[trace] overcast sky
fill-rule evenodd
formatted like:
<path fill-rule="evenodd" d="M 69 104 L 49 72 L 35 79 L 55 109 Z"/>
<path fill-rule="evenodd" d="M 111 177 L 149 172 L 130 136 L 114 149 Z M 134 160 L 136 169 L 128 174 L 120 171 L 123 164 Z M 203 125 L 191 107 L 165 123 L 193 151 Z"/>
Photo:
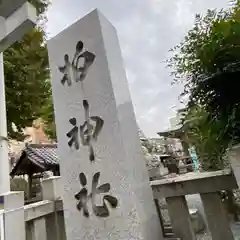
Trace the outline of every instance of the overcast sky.
<path fill-rule="evenodd" d="M 195 13 L 204 13 L 209 8 L 220 8 L 229 6 L 229 0 L 52 0 L 52 4 L 48 12 L 48 21 L 47 30 L 50 36 L 55 35 L 95 8 L 98 8 L 113 24 L 116 28 L 118 32 L 129 84 L 137 120 L 140 127 L 147 136 L 156 136 L 156 132 L 165 130 L 169 128 L 169 118 L 174 116 L 177 108 L 182 107 L 178 97 L 182 87 L 178 85 L 171 86 L 172 77 L 169 75 L 169 71 L 163 62 L 169 55 L 168 50 L 180 42 L 188 30 L 192 26 L 194 19 Z"/>

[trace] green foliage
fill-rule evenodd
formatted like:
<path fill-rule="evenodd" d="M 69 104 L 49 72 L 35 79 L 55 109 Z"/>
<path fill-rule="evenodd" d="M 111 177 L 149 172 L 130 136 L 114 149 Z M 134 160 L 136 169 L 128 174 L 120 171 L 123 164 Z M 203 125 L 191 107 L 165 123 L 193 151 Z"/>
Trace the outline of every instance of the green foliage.
<path fill-rule="evenodd" d="M 56 129 L 54 115 L 54 111 L 52 97 L 49 97 L 45 105 L 43 106 L 42 110 L 41 117 L 43 120 L 45 124 L 44 126 L 44 130 L 48 137 L 53 140 L 56 140 Z"/>
<path fill-rule="evenodd" d="M 168 61 L 168 65 L 174 69 L 173 75 L 176 82 L 181 81 L 185 84 L 185 89 L 183 93 L 189 96 L 188 108 L 192 112 L 196 105 L 200 107 L 202 112 L 194 114 L 203 114 L 200 122 L 196 123 L 198 128 L 199 139 L 210 139 L 202 143 L 207 154 L 216 155 L 216 158 L 225 151 L 225 148 L 233 141 L 240 142 L 240 95 L 238 91 L 238 80 L 240 76 L 240 1 L 234 1 L 230 9 L 218 11 L 214 10 L 208 10 L 206 16 L 196 15 L 194 27 L 190 30 L 183 41 L 172 50 L 174 56 Z"/>
<path fill-rule="evenodd" d="M 47 50 L 45 42 L 45 34 L 39 26 L 27 33 L 21 41 L 17 42 L 4 52 L 4 67 L 6 91 L 6 99 L 8 126 L 8 134 L 10 138 L 16 138 L 18 139 L 22 137 L 21 133 L 21 129 L 32 124 L 33 120 L 41 116 L 42 108 L 46 103 L 51 95 L 49 79 L 48 58 Z M 47 8 L 48 2 L 44 0 L 33 0 L 31 1 L 37 8 L 37 12 L 42 15 Z M 18 132 L 13 131 L 12 126 L 12 122 L 16 125 Z"/>
<path fill-rule="evenodd" d="M 229 10 L 222 10 L 218 12 L 215 10 L 208 10 L 206 16 L 196 15 L 194 27 L 189 31 L 183 42 L 182 42 L 173 49 L 174 55 L 169 61 L 169 66 L 175 69 L 173 73 L 175 77 L 175 80 L 183 80 L 186 85 L 186 90 L 190 91 L 194 89 L 200 82 L 213 75 L 224 72 L 231 69 L 231 67 L 235 70 L 239 63 L 239 58 L 240 50 L 239 43 L 240 30 L 239 26 L 240 22 L 240 3 L 236 3 L 234 7 Z"/>
<path fill-rule="evenodd" d="M 225 140 L 225 129 L 222 125 L 222 121 L 212 119 L 209 114 L 205 112 L 201 107 L 195 106 L 190 109 L 187 114 L 185 119 L 185 123 L 189 143 L 196 147 L 199 159 L 204 170 L 216 170 L 223 169 L 227 164 L 227 163 L 223 156 L 229 144 L 229 142 Z"/>
<path fill-rule="evenodd" d="M 37 13 L 39 15 L 41 15 L 45 13 L 47 8 L 49 4 L 49 0 L 27 0 L 36 7 Z"/>

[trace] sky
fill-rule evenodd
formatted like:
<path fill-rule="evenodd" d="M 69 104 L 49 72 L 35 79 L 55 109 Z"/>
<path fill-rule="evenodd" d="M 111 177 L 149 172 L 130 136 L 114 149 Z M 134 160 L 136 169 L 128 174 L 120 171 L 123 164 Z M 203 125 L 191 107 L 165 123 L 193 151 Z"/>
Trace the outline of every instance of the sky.
<path fill-rule="evenodd" d="M 204 14 L 208 8 L 224 8 L 229 6 L 229 0 L 119 0 L 51 0 L 52 2 L 47 13 L 48 20 L 47 29 L 50 38 L 56 35 L 94 9 L 97 8 L 106 16 L 117 29 L 119 39 L 128 81 L 137 121 L 140 127 L 147 137 L 157 137 L 157 132 L 167 130 L 170 126 L 169 119 L 175 116 L 177 109 L 183 106 L 180 102 L 179 95 L 184 87 L 178 84 L 172 85 L 171 83 L 173 79 L 170 75 L 171 70 L 167 68 L 165 61 L 170 57 L 169 49 L 180 43 L 184 36 L 193 24 L 195 14 L 200 13 Z"/>

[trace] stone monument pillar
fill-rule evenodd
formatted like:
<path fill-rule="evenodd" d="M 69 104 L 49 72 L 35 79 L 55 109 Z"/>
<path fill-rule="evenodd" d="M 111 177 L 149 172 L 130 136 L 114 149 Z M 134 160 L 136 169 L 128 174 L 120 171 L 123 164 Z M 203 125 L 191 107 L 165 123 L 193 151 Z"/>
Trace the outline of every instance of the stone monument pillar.
<path fill-rule="evenodd" d="M 67 239 L 71 240 L 110 239 L 125 240 L 129 239 L 154 240 L 163 240 L 160 224 L 155 206 L 138 134 L 138 130 L 129 91 L 116 31 L 111 24 L 98 10 L 95 10 L 50 40 L 48 45 L 52 82 L 54 103 L 58 142 L 58 152 L 60 159 L 60 168 L 64 193 L 64 210 Z"/>

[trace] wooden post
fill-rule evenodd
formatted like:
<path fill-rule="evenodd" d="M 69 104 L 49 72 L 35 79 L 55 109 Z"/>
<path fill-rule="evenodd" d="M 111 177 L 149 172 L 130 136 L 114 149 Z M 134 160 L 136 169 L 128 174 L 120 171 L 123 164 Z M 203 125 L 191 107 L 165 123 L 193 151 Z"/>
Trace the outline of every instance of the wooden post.
<path fill-rule="evenodd" d="M 170 218 L 172 223 L 173 229 L 174 234 L 181 239 L 186 240 L 194 240 L 196 239 L 193 228 L 192 227 L 190 216 L 185 196 L 175 196 L 177 197 L 166 198 L 166 201 L 168 205 L 168 209 Z"/>
<path fill-rule="evenodd" d="M 204 206 L 204 210 L 207 218 L 209 230 L 210 230 L 212 237 L 213 240 L 234 240 L 233 235 L 230 228 L 229 223 L 227 216 L 226 210 L 225 210 L 221 200 L 220 194 L 217 192 L 213 193 L 209 193 L 201 194 L 201 198 Z"/>

